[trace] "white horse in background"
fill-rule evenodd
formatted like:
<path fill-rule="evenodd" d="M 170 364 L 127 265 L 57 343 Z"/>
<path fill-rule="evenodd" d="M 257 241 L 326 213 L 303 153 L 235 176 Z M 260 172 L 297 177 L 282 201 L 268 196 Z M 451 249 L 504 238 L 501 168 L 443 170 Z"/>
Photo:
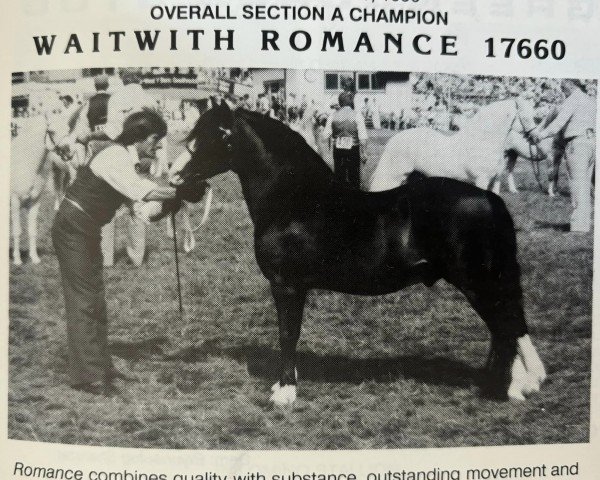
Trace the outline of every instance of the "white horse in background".
<path fill-rule="evenodd" d="M 13 242 L 12 251 L 14 265 L 22 264 L 20 245 L 22 231 L 21 212 L 25 209 L 27 216 L 27 228 L 29 248 L 29 258 L 33 264 L 39 264 L 40 260 L 37 249 L 37 222 L 42 194 L 52 169 L 53 164 L 64 164 L 62 153 L 57 148 L 58 139 L 68 134 L 73 110 L 57 114 L 49 113 L 28 118 L 20 132 L 11 142 L 11 167 L 10 188 L 11 226 Z"/>
<path fill-rule="evenodd" d="M 86 162 L 87 157 L 86 146 L 80 143 L 75 142 L 61 148 L 61 141 L 73 132 L 83 111 L 83 106 L 78 106 L 74 105 L 61 112 L 60 122 L 50 130 L 49 145 L 49 150 L 48 154 L 51 160 L 55 199 L 54 202 L 54 210 L 57 211 L 69 185 L 74 181 L 78 168 Z"/>
<path fill-rule="evenodd" d="M 518 192 L 513 173 L 518 157 L 539 164 L 544 161 L 547 173 L 547 186 L 546 191 L 549 196 L 554 197 L 557 191 L 560 165 L 565 152 L 566 142 L 564 138 L 563 132 L 559 132 L 555 137 L 544 138 L 535 145 L 527 139 L 527 135 L 516 134 L 510 135 L 510 140 L 507 145 L 507 163 L 506 167 L 507 175 L 507 181 L 510 193 L 514 193 Z M 548 115 L 542 119 L 541 124 L 543 128 L 547 127 L 557 116 L 559 110 L 555 109 Z M 498 193 L 500 189 L 500 177 L 497 177 L 494 186 L 494 192 Z M 537 181 L 541 184 L 539 169 L 536 175 L 538 176 Z"/>
<path fill-rule="evenodd" d="M 402 131 L 390 139 L 371 178 L 369 191 L 379 191 L 392 189 L 404 183 L 411 172 L 418 171 L 428 176 L 448 177 L 472 183 L 483 189 L 490 188 L 491 184 L 505 169 L 507 160 L 504 154 L 517 139 L 524 139 L 527 132 L 534 127 L 533 110 L 529 103 L 519 98 L 499 101 L 483 107 L 470 119 L 464 125 L 458 133 L 450 135 L 444 134 L 430 128 L 419 128 Z"/>

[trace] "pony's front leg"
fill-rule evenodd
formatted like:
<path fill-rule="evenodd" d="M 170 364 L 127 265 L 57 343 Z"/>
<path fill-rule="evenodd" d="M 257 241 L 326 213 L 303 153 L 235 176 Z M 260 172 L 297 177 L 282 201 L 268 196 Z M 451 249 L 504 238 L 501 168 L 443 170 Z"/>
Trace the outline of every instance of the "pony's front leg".
<path fill-rule="evenodd" d="M 516 185 L 514 174 L 515 169 L 518 156 L 516 153 L 507 154 L 507 163 L 506 167 L 507 173 L 507 180 L 509 192 L 514 193 L 518 193 L 518 189 Z"/>
<path fill-rule="evenodd" d="M 550 197 L 555 197 L 558 192 L 558 184 L 560 168 L 561 160 L 562 162 L 563 152 L 558 149 L 553 149 L 553 154 L 548 156 L 548 163 L 552 163 L 548 167 L 549 172 L 548 179 L 548 192 L 547 192 Z"/>
<path fill-rule="evenodd" d="M 278 316 L 282 368 L 279 382 L 274 385 L 271 401 L 278 405 L 284 405 L 294 403 L 297 394 L 296 349 L 300 333 L 306 294 L 305 289 L 287 285 L 280 285 L 272 284 L 271 288 Z"/>
<path fill-rule="evenodd" d="M 492 186 L 492 192 L 498 195 L 500 194 L 501 186 L 501 179 L 499 175 L 497 175 L 494 180 Z"/>
<path fill-rule="evenodd" d="M 182 213 L 182 219 L 184 230 L 184 251 L 187 253 L 191 252 L 196 246 L 194 231 L 191 220 L 191 205 L 186 202 L 184 202 L 181 209 Z"/>
<path fill-rule="evenodd" d="M 21 224 L 20 218 L 21 202 L 17 195 L 13 195 L 10 202 L 11 208 L 11 221 L 12 225 L 13 247 L 13 263 L 16 265 L 21 265 L 22 261 L 20 251 Z"/>
<path fill-rule="evenodd" d="M 33 200 L 33 203 L 29 209 L 28 214 L 28 233 L 29 251 L 29 255 L 30 259 L 33 264 L 39 264 L 41 260 L 38 255 L 37 248 L 37 227 L 38 215 L 40 207 L 40 199 L 38 198 L 37 200 Z"/>

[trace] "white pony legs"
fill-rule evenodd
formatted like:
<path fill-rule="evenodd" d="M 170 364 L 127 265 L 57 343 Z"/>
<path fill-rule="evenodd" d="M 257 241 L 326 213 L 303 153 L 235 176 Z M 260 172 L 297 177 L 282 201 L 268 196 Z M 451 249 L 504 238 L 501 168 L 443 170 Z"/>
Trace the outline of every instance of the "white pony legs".
<path fill-rule="evenodd" d="M 512 171 L 510 171 L 507 176 L 507 180 L 509 191 L 512 193 L 517 193 L 518 191 L 514 177 L 514 175 Z"/>
<path fill-rule="evenodd" d="M 20 238 L 22 229 L 21 228 L 20 214 L 21 206 L 20 198 L 16 195 L 12 195 L 10 204 L 11 206 L 11 221 L 12 225 L 13 247 L 12 251 L 13 257 L 13 263 L 16 265 L 21 265 L 22 261 L 20 251 Z"/>
<path fill-rule="evenodd" d="M 516 187 L 516 183 L 514 177 L 514 175 L 510 170 L 507 174 L 507 178 L 508 188 L 510 193 L 518 193 L 518 188 Z M 500 195 L 501 179 L 499 174 L 495 179 L 493 183 L 492 189 L 493 193 Z"/>
<path fill-rule="evenodd" d="M 182 217 L 184 229 L 184 238 L 183 247 L 186 254 L 190 252 L 196 247 L 196 242 L 191 220 L 191 206 L 185 202 L 184 202 L 181 209 L 182 213 Z"/>
<path fill-rule="evenodd" d="M 183 230 L 183 248 L 185 253 L 188 253 L 195 249 L 196 243 L 194 232 L 191 221 L 191 206 L 187 202 L 183 202 L 182 206 L 180 210 L 182 218 Z M 166 232 L 168 237 L 172 239 L 174 235 L 171 216 L 165 217 L 166 225 Z"/>
<path fill-rule="evenodd" d="M 500 194 L 501 182 L 499 177 L 497 176 L 493 183 L 492 190 L 492 192 L 498 195 Z"/>
<path fill-rule="evenodd" d="M 38 198 L 31 206 L 28 211 L 28 231 L 29 253 L 29 258 L 33 264 L 40 264 L 40 259 L 37 250 L 37 220 L 40 207 L 40 203 Z"/>
<path fill-rule="evenodd" d="M 511 383 L 508 390 L 508 396 L 511 401 L 523 401 L 530 394 L 539 391 L 541 385 L 546 378 L 546 373 L 542 362 L 535 348 L 532 343 L 529 335 L 525 335 L 517 340 L 517 354 L 513 362 L 511 370 Z"/>
<path fill-rule="evenodd" d="M 22 232 L 21 217 L 20 219 L 21 209 L 21 201 L 18 195 L 12 195 L 10 204 L 11 206 L 11 218 L 13 243 L 12 252 L 14 265 L 23 265 L 20 249 L 20 241 Z M 37 250 L 37 220 L 40 206 L 40 202 L 36 199 L 28 209 L 27 215 L 28 229 L 29 257 L 33 264 L 40 264 L 40 259 Z"/>

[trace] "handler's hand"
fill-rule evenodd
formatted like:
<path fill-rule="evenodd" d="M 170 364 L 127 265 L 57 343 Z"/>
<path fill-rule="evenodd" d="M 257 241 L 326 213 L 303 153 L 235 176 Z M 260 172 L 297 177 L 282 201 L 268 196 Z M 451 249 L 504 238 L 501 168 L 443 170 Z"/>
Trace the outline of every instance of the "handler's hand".
<path fill-rule="evenodd" d="M 145 201 L 149 201 L 153 200 L 162 201 L 174 199 L 176 198 L 176 190 L 174 187 L 166 186 L 157 186 L 154 190 L 150 191 L 144 198 Z"/>
<path fill-rule="evenodd" d="M 177 198 L 192 203 L 196 203 L 200 201 L 203 197 L 206 191 L 210 187 L 209 183 L 204 180 L 200 180 L 192 179 L 177 187 Z"/>
<path fill-rule="evenodd" d="M 146 223 L 158 221 L 171 213 L 176 213 L 181 207 L 181 201 L 175 198 L 175 199 L 166 200 L 161 202 L 157 201 L 137 202 L 133 205 L 133 213 L 139 218 L 145 221 Z"/>
<path fill-rule="evenodd" d="M 541 139 L 540 132 L 541 131 L 537 128 L 534 128 L 529 134 L 530 139 L 535 143 L 539 143 Z"/>

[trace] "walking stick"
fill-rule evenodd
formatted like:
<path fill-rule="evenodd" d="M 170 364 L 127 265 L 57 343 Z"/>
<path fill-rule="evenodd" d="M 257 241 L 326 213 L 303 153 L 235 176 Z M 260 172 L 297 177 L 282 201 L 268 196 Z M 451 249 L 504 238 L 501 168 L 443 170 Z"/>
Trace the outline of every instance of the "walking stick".
<path fill-rule="evenodd" d="M 176 271 L 177 283 L 178 294 L 179 312 L 182 317 L 183 315 L 182 293 L 181 290 L 181 283 L 179 267 L 178 253 L 177 234 L 175 216 L 175 212 L 171 212 L 171 220 L 173 232 L 174 250 Z"/>

